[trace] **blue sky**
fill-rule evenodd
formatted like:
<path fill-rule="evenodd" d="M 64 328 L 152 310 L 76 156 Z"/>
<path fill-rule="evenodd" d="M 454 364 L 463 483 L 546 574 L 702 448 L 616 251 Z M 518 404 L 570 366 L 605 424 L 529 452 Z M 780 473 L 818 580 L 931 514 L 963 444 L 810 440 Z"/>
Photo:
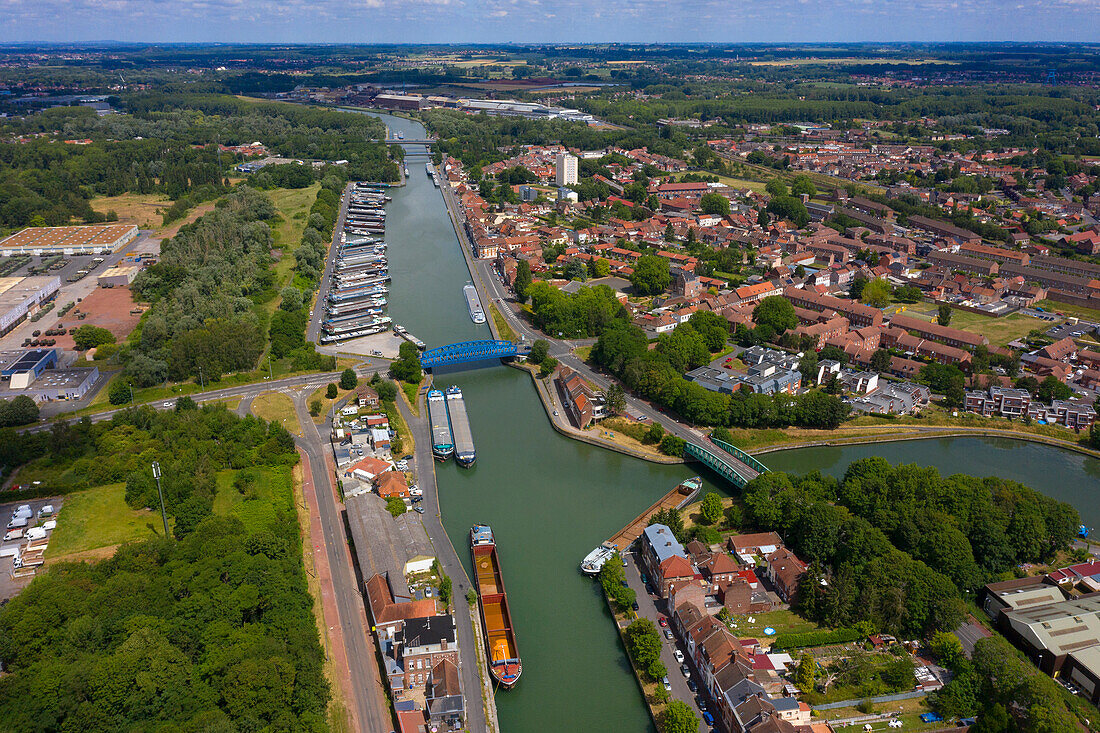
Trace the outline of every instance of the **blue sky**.
<path fill-rule="evenodd" d="M 109 40 L 165 42 L 384 42 L 423 43 L 607 41 L 663 42 L 944 41 L 1100 41 L 1100 0 L 686 0 L 678 3 L 671 0 L 0 0 L 0 42 Z"/>

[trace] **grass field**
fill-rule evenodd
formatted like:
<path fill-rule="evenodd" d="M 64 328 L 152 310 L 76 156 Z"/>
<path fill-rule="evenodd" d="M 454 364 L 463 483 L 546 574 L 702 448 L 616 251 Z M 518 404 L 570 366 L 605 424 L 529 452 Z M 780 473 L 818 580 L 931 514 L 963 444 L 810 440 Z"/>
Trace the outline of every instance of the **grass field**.
<path fill-rule="evenodd" d="M 803 633 L 817 630 L 819 626 L 813 622 L 802 618 L 788 610 L 778 610 L 759 614 L 750 615 L 753 621 L 749 622 L 747 617 L 736 618 L 733 622 L 736 626 L 732 631 L 740 638 L 757 638 L 763 640 L 768 638 L 764 633 L 765 628 L 773 628 L 779 633 Z"/>
<path fill-rule="evenodd" d="M 308 213 L 315 200 L 320 184 L 316 183 L 301 189 L 276 189 L 269 192 L 278 213 L 278 219 L 273 231 L 274 246 L 281 251 L 281 258 L 273 266 L 280 289 L 290 281 L 295 261 L 291 254 L 298 247 L 308 219 Z M 277 306 L 280 299 L 276 298 L 270 304 L 272 309 Z"/>
<path fill-rule="evenodd" d="M 508 341 L 516 341 L 516 336 L 515 332 L 500 312 L 496 306 L 490 303 L 489 308 L 492 318 L 500 339 Z"/>
<path fill-rule="evenodd" d="M 1071 305 L 1050 300 L 1042 300 L 1036 304 L 1045 310 L 1054 313 L 1062 313 L 1067 316 L 1071 316 L 1094 322 L 1100 322 L 1100 310 L 1092 309 L 1080 306 Z"/>
<path fill-rule="evenodd" d="M 290 467 L 264 468 L 219 471 L 216 480 L 217 486 L 212 510 L 218 515 L 239 517 L 250 533 L 261 530 L 276 517 L 278 511 L 291 509 L 293 504 L 293 482 Z M 251 475 L 254 480 L 243 492 L 233 485 L 236 477 L 242 473 Z"/>
<path fill-rule="evenodd" d="M 314 423 L 322 423 L 326 419 L 327 413 L 331 410 L 333 403 L 339 401 L 352 390 L 340 390 L 337 379 L 333 383 L 337 384 L 337 396 L 334 400 L 326 397 L 328 385 L 327 384 L 320 387 L 312 393 L 307 400 L 307 405 L 312 405 L 314 401 L 320 401 L 322 405 L 322 409 L 318 415 L 314 417 Z"/>
<path fill-rule="evenodd" d="M 59 514 L 57 527 L 51 537 L 47 552 L 51 559 L 105 547 L 112 547 L 132 540 L 147 539 L 155 535 L 147 525 L 151 523 L 161 531 L 161 517 L 155 512 L 131 509 L 124 500 L 125 484 L 119 483 L 106 485 L 68 494 L 65 499 Z"/>
<path fill-rule="evenodd" d="M 90 203 L 94 210 L 105 214 L 110 211 L 114 211 L 118 216 L 118 223 L 127 224 L 134 224 L 143 229 L 160 229 L 162 225 L 162 212 L 172 204 L 171 200 L 160 194 L 145 194 L 128 193 L 115 196 L 101 196 L 93 198 Z"/>
<path fill-rule="evenodd" d="M 950 326 L 981 334 L 987 337 L 992 345 L 1002 346 L 1018 338 L 1025 336 L 1031 331 L 1038 328 L 1048 329 L 1051 324 L 1042 320 L 1018 313 L 998 318 L 991 317 L 965 311 L 955 310 L 952 316 Z"/>
<path fill-rule="evenodd" d="M 254 415 L 262 419 L 280 423 L 293 434 L 301 436 L 301 430 L 291 398 L 285 394 L 269 392 L 256 397 L 252 402 L 251 410 Z"/>

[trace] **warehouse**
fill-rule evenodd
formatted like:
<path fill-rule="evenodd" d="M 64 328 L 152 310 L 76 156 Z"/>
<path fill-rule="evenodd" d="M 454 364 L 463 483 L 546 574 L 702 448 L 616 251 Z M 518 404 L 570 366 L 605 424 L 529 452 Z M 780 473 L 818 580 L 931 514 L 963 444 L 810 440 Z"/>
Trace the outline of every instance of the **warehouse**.
<path fill-rule="evenodd" d="M 56 349 L 29 349 L 31 350 L 11 351 L 0 353 L 0 378 L 9 382 L 10 389 L 22 389 L 42 375 L 47 369 L 56 368 L 58 361 L 58 354 Z"/>
<path fill-rule="evenodd" d="M 129 285 L 133 281 L 140 270 L 139 266 L 132 264 L 122 264 L 106 269 L 98 278 L 98 287 L 124 287 Z"/>
<path fill-rule="evenodd" d="M 40 305 L 54 297 L 61 287 L 60 276 L 34 276 L 32 277 L 14 277 L 0 278 L 0 336 L 6 335 L 23 321 L 28 315 L 37 310 Z"/>
<path fill-rule="evenodd" d="M 115 252 L 136 238 L 138 234 L 138 226 L 126 224 L 106 224 L 98 225 L 63 226 L 55 227 L 28 227 L 0 241 L 0 256 L 10 256 L 24 254 L 37 256 L 53 254 L 78 255 Z"/>

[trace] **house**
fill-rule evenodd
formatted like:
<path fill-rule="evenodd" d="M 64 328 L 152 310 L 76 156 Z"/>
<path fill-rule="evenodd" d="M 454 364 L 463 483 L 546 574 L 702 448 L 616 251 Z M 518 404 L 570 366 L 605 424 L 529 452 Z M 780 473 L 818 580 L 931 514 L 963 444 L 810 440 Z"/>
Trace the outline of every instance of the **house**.
<path fill-rule="evenodd" d="M 750 565 L 755 565 L 754 556 L 766 557 L 775 552 L 783 546 L 782 541 L 776 532 L 764 532 L 731 536 L 727 541 L 729 549 L 744 563 Z"/>
<path fill-rule="evenodd" d="M 380 403 L 380 399 L 376 390 L 368 384 L 362 384 L 357 387 L 356 392 L 357 401 L 360 407 L 377 407 Z"/>
<path fill-rule="evenodd" d="M 649 575 L 659 587 L 660 596 L 667 598 L 669 594 L 669 584 L 678 581 L 689 581 L 695 577 L 695 572 L 683 546 L 675 537 L 668 526 L 661 524 L 652 524 L 645 528 L 641 536 L 643 563 Z"/>
<path fill-rule="evenodd" d="M 808 566 L 791 551 L 785 547 L 781 547 L 767 556 L 767 575 L 779 595 L 784 601 L 789 602 L 794 598 L 800 582 L 806 571 Z"/>
<path fill-rule="evenodd" d="M 425 698 L 430 725 L 435 729 L 459 729 L 465 720 L 465 704 L 460 684 L 458 668 L 455 663 L 448 658 L 443 658 L 433 667 L 429 683 L 425 691 Z"/>
<path fill-rule="evenodd" d="M 381 474 L 392 469 L 393 465 L 386 461 L 370 456 L 368 456 L 345 469 L 344 476 L 348 478 L 356 478 L 366 481 L 372 481 Z"/>
<path fill-rule="evenodd" d="M 456 640 L 456 630 L 454 618 L 450 614 L 406 619 L 402 629 L 394 636 L 394 646 L 403 662 L 405 689 L 423 688 L 429 684 L 433 670 L 440 662 L 447 660 L 456 665 L 458 661 L 458 646 Z"/>
<path fill-rule="evenodd" d="M 409 489 L 404 474 L 396 471 L 387 471 L 376 478 L 374 484 L 378 493 L 382 498 L 387 499 L 392 497 L 405 498 L 409 497 Z"/>

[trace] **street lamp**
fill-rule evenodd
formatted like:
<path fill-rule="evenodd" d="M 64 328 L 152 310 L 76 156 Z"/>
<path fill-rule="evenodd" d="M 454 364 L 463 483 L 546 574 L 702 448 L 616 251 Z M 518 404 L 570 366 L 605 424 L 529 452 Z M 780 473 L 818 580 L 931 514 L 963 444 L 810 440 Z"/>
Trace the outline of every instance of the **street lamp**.
<path fill-rule="evenodd" d="M 152 464 L 153 475 L 157 483 L 158 493 L 165 535 L 168 538 L 169 534 L 163 496 L 161 485 L 161 470 L 158 462 L 154 461 Z"/>

